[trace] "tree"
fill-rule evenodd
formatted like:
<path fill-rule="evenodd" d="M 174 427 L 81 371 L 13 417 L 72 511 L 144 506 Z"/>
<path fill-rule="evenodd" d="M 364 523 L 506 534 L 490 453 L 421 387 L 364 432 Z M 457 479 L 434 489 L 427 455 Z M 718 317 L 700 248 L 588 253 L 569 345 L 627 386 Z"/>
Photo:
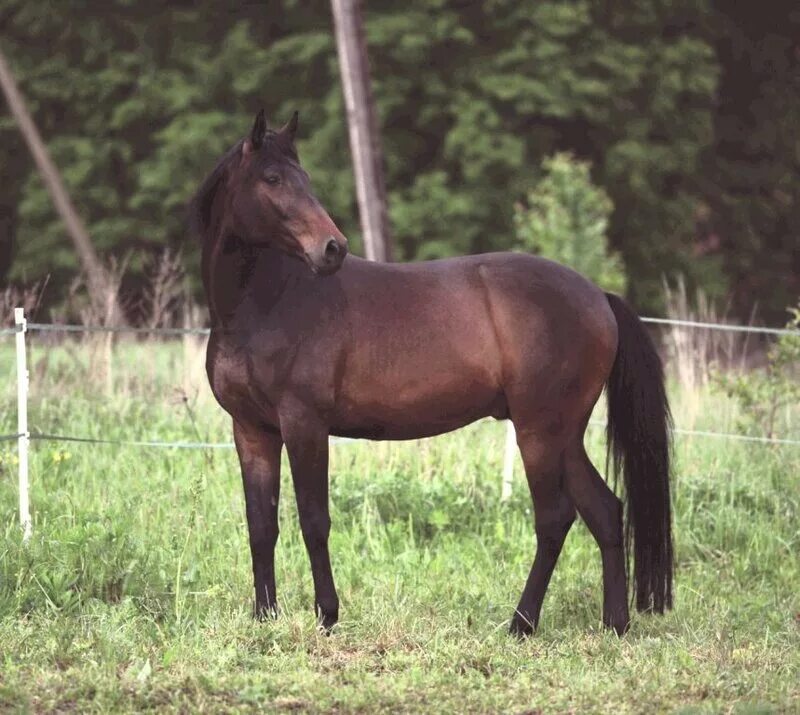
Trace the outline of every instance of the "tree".
<path fill-rule="evenodd" d="M 714 116 L 714 139 L 705 152 L 700 187 L 711 212 L 706 231 L 718 237 L 718 252 L 731 283 L 736 307 L 745 315 L 757 303 L 762 316 L 772 321 L 781 321 L 785 305 L 794 304 L 800 292 L 800 141 L 800 13 L 792 0 L 771 3 L 767 13 L 758 4 L 715 2 L 710 31 L 721 68 L 718 108 Z"/>
<path fill-rule="evenodd" d="M 619 294 L 625 292 L 626 278 L 622 261 L 616 253 L 609 251 L 606 234 L 613 205 L 604 190 L 593 185 L 590 176 L 588 163 L 575 160 L 570 154 L 562 153 L 543 160 L 543 177 L 528 195 L 526 204 L 517 204 L 514 218 L 517 237 L 520 245 L 523 249 L 570 266 L 606 290 Z"/>
<path fill-rule="evenodd" d="M 395 251 L 400 261 L 512 248 L 514 241 L 513 207 L 540 177 L 542 159 L 565 150 L 591 163 L 591 179 L 614 202 L 608 230 L 610 244 L 623 258 L 629 274 L 628 295 L 642 311 L 658 311 L 662 298 L 662 276 L 683 273 L 696 285 L 735 286 L 744 313 L 755 299 L 778 313 L 798 284 L 794 246 L 798 231 L 797 92 L 788 91 L 798 77 L 791 3 L 782 0 L 768 13 L 708 0 L 638 0 L 624 5 L 586 0 L 496 0 L 490 4 L 416 0 L 403 4 L 374 0 L 363 7 L 376 112 L 380 118 Z M 126 290 L 134 291 L 147 254 L 184 241 L 184 203 L 217 157 L 247 131 L 252 114 L 263 104 L 276 124 L 300 110 L 299 153 L 317 192 L 358 253 L 363 251 L 329 6 L 295 0 L 232 7 L 217 0 L 165 5 L 154 0 L 113 0 L 87 8 L 77 0 L 50 4 L 47 12 L 23 0 L 0 0 L 0 30 L 31 111 L 101 253 L 133 253 Z M 49 291 L 53 301 L 76 268 L 74 252 L 29 161 L 13 149 L 15 129 L 0 116 L 0 203 L 10 207 L 0 228 L 14 235 L 13 278 L 52 274 Z M 717 254 L 703 255 L 711 233 L 722 238 Z"/>
<path fill-rule="evenodd" d="M 42 179 L 62 220 L 66 227 L 87 278 L 94 302 L 98 305 L 105 304 L 103 313 L 112 323 L 123 317 L 110 277 L 97 256 L 89 236 L 65 189 L 59 173 L 51 159 L 18 89 L 4 55 L 0 50 L 0 86 L 6 98 L 10 110 L 33 156 Z"/>
<path fill-rule="evenodd" d="M 359 0 L 332 0 L 340 74 L 345 101 L 360 217 L 367 258 L 382 261 L 390 260 L 392 255 L 390 232 L 387 214 L 387 201 L 379 130 L 370 82 L 366 42 L 364 36 L 362 15 Z"/>

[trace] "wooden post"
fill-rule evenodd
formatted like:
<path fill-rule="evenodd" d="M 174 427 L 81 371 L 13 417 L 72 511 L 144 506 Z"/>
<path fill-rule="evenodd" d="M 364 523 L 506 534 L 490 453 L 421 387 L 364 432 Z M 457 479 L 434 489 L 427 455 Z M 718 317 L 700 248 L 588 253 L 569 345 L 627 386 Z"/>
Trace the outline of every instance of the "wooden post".
<path fill-rule="evenodd" d="M 18 465 L 19 495 L 19 516 L 25 543 L 29 540 L 32 531 L 29 501 L 28 451 L 29 443 L 29 437 L 27 413 L 27 401 L 29 378 L 27 367 L 25 337 L 27 326 L 23 308 L 17 306 L 14 310 L 15 324 L 17 328 L 16 338 L 17 380 L 17 403 Z"/>
<path fill-rule="evenodd" d="M 513 486 L 514 465 L 518 451 L 516 441 L 516 435 L 513 422 L 509 419 L 507 423 L 504 456 L 504 462 L 501 491 L 501 500 L 506 501 L 511 498 Z"/>
<path fill-rule="evenodd" d="M 388 219 L 387 199 L 377 118 L 371 89 L 366 46 L 360 0 L 332 0 L 332 6 L 341 79 L 346 109 L 360 220 L 367 259 L 379 261 L 392 260 L 391 240 Z"/>
<path fill-rule="evenodd" d="M 53 163 L 16 83 L 2 52 L 0 50 L 0 86 L 6 98 L 8 106 L 33 157 L 41 177 L 62 220 L 73 243 L 80 262 L 86 274 L 91 295 L 93 301 L 105 302 L 112 287 L 112 283 L 97 255 L 88 233 L 72 203 L 57 168 Z M 112 307 L 114 321 L 121 320 L 123 314 L 115 294 Z"/>

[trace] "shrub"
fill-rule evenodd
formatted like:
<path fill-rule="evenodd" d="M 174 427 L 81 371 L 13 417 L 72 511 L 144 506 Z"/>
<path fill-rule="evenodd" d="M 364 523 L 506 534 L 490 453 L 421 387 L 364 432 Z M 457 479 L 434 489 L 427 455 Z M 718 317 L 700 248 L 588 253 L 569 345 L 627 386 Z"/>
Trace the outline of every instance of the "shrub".
<path fill-rule="evenodd" d="M 776 421 L 780 408 L 800 402 L 800 382 L 797 378 L 796 371 L 800 361 L 800 332 L 780 335 L 767 352 L 767 363 L 764 370 L 729 374 L 719 372 L 714 375 L 714 381 L 717 387 L 738 403 L 743 410 L 739 421 L 745 429 L 761 429 L 764 435 L 770 438 L 774 437 Z M 789 308 L 790 318 L 786 325 L 789 330 L 800 331 L 800 300 L 796 307 Z"/>
<path fill-rule="evenodd" d="M 519 248 L 570 266 L 606 290 L 624 294 L 626 284 L 624 265 L 619 255 L 609 250 L 606 233 L 613 204 L 603 189 L 594 185 L 591 180 L 589 163 L 578 160 L 568 153 L 560 153 L 545 159 L 542 166 L 544 173 L 542 178 L 528 195 L 526 205 L 518 204 L 515 208 L 514 224 Z"/>

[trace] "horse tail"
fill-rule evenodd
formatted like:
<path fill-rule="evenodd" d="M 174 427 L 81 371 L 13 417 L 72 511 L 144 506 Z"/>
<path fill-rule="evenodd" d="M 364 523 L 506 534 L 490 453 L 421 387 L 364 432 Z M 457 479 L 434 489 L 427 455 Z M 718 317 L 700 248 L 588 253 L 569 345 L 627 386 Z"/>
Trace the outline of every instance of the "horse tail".
<path fill-rule="evenodd" d="M 625 490 L 625 547 L 628 561 L 632 550 L 634 564 L 633 585 L 637 610 L 661 613 L 672 606 L 673 556 L 670 497 L 670 438 L 671 416 L 666 393 L 663 367 L 653 342 L 639 317 L 618 295 L 606 294 L 618 326 L 618 350 L 607 385 L 608 411 L 607 434 L 608 447 L 607 462 L 612 461 L 615 477 L 622 473 Z"/>

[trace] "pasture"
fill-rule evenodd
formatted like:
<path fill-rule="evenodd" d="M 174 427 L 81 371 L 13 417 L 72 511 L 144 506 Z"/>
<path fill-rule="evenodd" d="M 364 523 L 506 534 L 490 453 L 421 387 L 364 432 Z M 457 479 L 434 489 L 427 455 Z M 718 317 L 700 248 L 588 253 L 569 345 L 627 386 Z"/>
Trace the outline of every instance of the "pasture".
<path fill-rule="evenodd" d="M 276 569 L 280 618 L 259 625 L 250 618 L 252 581 L 240 474 L 234 450 L 163 450 L 118 446 L 33 442 L 31 462 L 33 537 L 24 547 L 18 525 L 14 442 L 0 444 L 0 712 L 225 711 L 745 713 L 797 712 L 800 699 L 800 449 L 675 436 L 674 490 L 676 561 L 676 609 L 663 618 L 635 615 L 629 635 L 620 639 L 600 627 L 602 591 L 598 548 L 580 521 L 572 529 L 554 575 L 536 637 L 519 642 L 505 633 L 533 557 L 534 539 L 529 495 L 519 467 L 511 501 L 500 502 L 504 424 L 485 421 L 444 437 L 413 443 L 338 442 L 331 454 L 332 563 L 342 603 L 341 619 L 330 638 L 315 631 L 311 577 L 285 458 Z M 32 431 L 118 439 L 230 441 L 230 422 L 206 391 L 199 343 L 122 341 L 115 347 L 111 375 L 102 376 L 86 342 L 47 343 L 35 335 L 30 341 Z M 689 395 L 670 384 L 677 425 L 734 432 L 736 406 L 706 388 Z M 0 433 L 15 432 L 13 342 L 1 344 Z M 603 430 L 590 428 L 588 442 L 596 464 L 603 464 Z M 780 434 L 798 438 L 797 412 L 782 414 Z"/>

